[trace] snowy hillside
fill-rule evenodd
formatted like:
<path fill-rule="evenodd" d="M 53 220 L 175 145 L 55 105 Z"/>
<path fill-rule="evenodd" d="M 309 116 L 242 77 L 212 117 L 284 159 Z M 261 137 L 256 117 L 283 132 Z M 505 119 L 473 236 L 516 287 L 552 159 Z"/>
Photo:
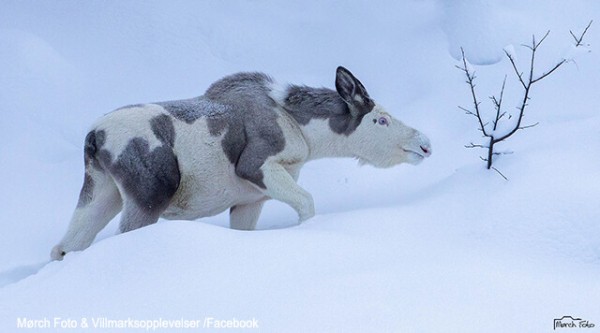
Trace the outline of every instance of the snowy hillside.
<path fill-rule="evenodd" d="M 211 331 L 219 324 L 256 325 L 261 332 L 592 332 L 600 330 L 600 100 L 600 62 L 596 51 L 600 44 L 600 3 L 592 0 L 560 1 L 415 0 L 411 1 L 224 1 L 8 1 L 0 3 L 0 224 L 0 332 L 84 332 L 124 331 L 108 327 L 120 324 L 132 332 Z M 279 81 L 334 88 L 335 68 L 342 64 L 359 77 L 373 97 L 397 118 L 428 135 L 433 144 L 433 156 L 417 167 L 404 165 L 384 170 L 357 166 L 357 161 L 336 159 L 313 161 L 303 168 L 299 183 L 314 196 L 317 216 L 297 226 L 295 211 L 280 202 L 268 202 L 254 233 L 229 230 L 227 213 L 197 221 L 166 221 L 115 237 L 117 222 L 113 221 L 87 250 L 70 254 L 61 262 L 48 262 L 50 250 L 63 236 L 83 182 L 83 139 L 94 119 L 122 105 L 197 96 L 221 76 L 240 71 L 264 71 Z M 522 93 L 502 48 L 513 45 L 520 68 L 527 69 L 529 51 L 520 45 L 551 30 L 538 56 L 536 70 L 547 70 L 569 52 L 572 41 L 569 30 L 579 34 L 590 20 L 596 20 L 585 37 L 590 46 L 533 89 L 526 115 L 527 124 L 540 123 L 501 143 L 497 149 L 513 153 L 498 157 L 494 164 L 509 180 L 486 168 L 479 156 L 486 152 L 464 149 L 465 143 L 483 143 L 475 120 L 456 107 L 472 104 L 463 73 L 455 68 L 461 45 L 476 72 L 482 108 L 493 109 L 486 97 L 497 92 L 508 73 L 507 105 L 517 106 Z M 596 326 L 574 330 L 553 326 L 565 315 Z"/>

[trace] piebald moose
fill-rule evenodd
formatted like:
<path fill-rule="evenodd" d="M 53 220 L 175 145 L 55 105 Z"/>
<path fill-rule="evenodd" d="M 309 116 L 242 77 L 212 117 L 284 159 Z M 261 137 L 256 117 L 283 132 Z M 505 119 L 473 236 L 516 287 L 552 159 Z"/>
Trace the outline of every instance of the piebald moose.
<path fill-rule="evenodd" d="M 132 105 L 118 109 L 100 118 L 86 136 L 84 149 L 85 175 L 78 203 L 65 236 L 52 250 L 51 257 L 60 261 L 68 252 L 86 249 L 101 229 L 121 211 L 120 232 L 126 232 L 157 222 L 158 218 L 192 220 L 230 210 L 230 225 L 232 229 L 254 230 L 265 200 L 279 200 L 291 206 L 303 221 L 314 216 L 314 203 L 311 195 L 296 183 L 301 167 L 308 161 L 325 157 L 353 157 L 364 163 L 383 168 L 405 163 L 417 164 L 431 154 L 431 143 L 425 135 L 395 119 L 371 98 L 362 83 L 343 67 L 337 67 L 335 90 L 295 85 L 280 86 L 263 73 L 240 73 L 228 76 L 212 84 L 203 96 L 184 100 Z"/>

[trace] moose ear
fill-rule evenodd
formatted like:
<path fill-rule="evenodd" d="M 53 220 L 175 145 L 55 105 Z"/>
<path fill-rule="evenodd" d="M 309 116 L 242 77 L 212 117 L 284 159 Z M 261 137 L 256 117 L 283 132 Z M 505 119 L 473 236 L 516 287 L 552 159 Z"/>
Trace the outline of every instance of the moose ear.
<path fill-rule="evenodd" d="M 350 71 L 340 65 L 336 72 L 336 89 L 341 98 L 348 104 L 351 113 L 353 117 L 357 117 L 362 116 L 372 110 L 374 106 L 374 102 L 369 96 L 365 88 L 362 84 Z"/>

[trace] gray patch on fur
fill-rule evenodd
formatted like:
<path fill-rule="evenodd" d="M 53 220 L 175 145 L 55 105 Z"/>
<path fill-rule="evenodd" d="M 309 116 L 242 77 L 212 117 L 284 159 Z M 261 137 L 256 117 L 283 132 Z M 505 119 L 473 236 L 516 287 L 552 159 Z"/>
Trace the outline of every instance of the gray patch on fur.
<path fill-rule="evenodd" d="M 84 159 L 86 163 L 86 164 L 91 160 L 95 158 L 95 155 L 97 151 L 96 131 L 92 130 L 87 134 L 85 139 L 84 142 Z"/>
<path fill-rule="evenodd" d="M 84 143 L 84 161 L 86 166 L 90 165 L 98 170 L 102 170 L 101 164 L 100 164 L 98 159 L 97 154 L 104 144 L 106 139 L 105 131 L 101 130 L 91 130 L 86 136 Z"/>
<path fill-rule="evenodd" d="M 266 188 L 260 168 L 269 156 L 273 156 L 282 151 L 285 146 L 283 131 L 277 123 L 276 103 L 269 97 L 270 90 L 269 85 L 273 82 L 271 78 L 261 73 L 239 73 L 224 78 L 212 84 L 206 92 L 205 97 L 217 104 L 226 106 L 230 110 L 226 113 L 208 118 L 208 125 L 211 135 L 219 135 L 226 130 L 222 143 L 222 147 L 230 162 L 236 165 L 236 175 L 253 183 L 262 188 Z"/>
<path fill-rule="evenodd" d="M 357 117 L 352 116 L 349 106 L 340 96 L 336 91 L 325 88 L 316 88 L 292 85 L 288 87 L 284 108 L 299 124 L 304 125 L 308 124 L 312 118 L 321 119 L 328 119 L 328 124 L 333 131 L 338 134 L 349 135 L 355 131 L 362 121 L 364 115 L 372 110 L 375 104 L 370 105 Z"/>
<path fill-rule="evenodd" d="M 175 129 L 173 122 L 170 116 L 164 114 L 155 117 L 150 121 L 151 127 L 154 134 L 162 143 L 174 148 L 175 136 L 176 136 Z"/>
<path fill-rule="evenodd" d="M 130 140 L 126 147 L 109 169 L 122 186 L 125 191 L 144 212 L 158 212 L 157 217 L 168 205 L 179 185 L 180 176 L 177 159 L 171 147 L 165 144 L 150 151 L 148 141 L 142 138 L 137 137 Z"/>
<path fill-rule="evenodd" d="M 196 98 L 153 103 L 161 106 L 177 119 L 190 124 L 194 123 L 198 119 L 204 117 L 210 118 L 213 117 L 218 117 L 228 112 L 228 108 L 226 106 L 212 102 L 203 96 L 195 97 Z"/>
<path fill-rule="evenodd" d="M 263 73 L 238 73 L 224 78 L 212 84 L 203 96 L 188 99 L 153 103 L 162 107 L 175 118 L 190 124 L 201 118 L 206 119 L 210 135 L 215 136 L 224 135 L 221 146 L 229 161 L 236 166 L 236 174 L 240 177 L 250 181 L 262 188 L 266 188 L 260 168 L 269 156 L 274 156 L 285 148 L 285 141 L 283 133 L 277 122 L 276 104 L 269 96 L 272 79 Z M 173 147 L 175 133 L 171 123 L 167 121 L 168 116 L 156 116 L 151 122 L 152 129 L 157 138 L 169 146 Z M 99 158 L 103 161 L 110 161 L 110 153 L 103 151 Z M 134 145 L 140 146 L 140 142 Z"/>
<path fill-rule="evenodd" d="M 94 181 L 92 177 L 87 173 L 85 175 L 83 186 L 80 192 L 79 200 L 77 206 L 77 208 L 81 208 L 87 206 L 92 200 L 93 196 L 94 184 L 95 186 Z"/>
<path fill-rule="evenodd" d="M 145 104 L 131 104 L 133 105 L 129 105 L 121 107 L 120 107 L 114 110 L 115 111 L 117 111 L 125 109 L 133 108 L 137 108 L 145 106 Z"/>
<path fill-rule="evenodd" d="M 236 174 L 240 177 L 250 181 L 262 188 L 266 188 L 260 168 L 268 157 L 275 155 L 284 149 L 285 141 L 282 130 L 277 123 L 276 103 L 269 97 L 270 90 L 269 85 L 273 82 L 271 78 L 261 73 L 238 73 L 224 78 L 212 84 L 203 96 L 184 100 L 155 103 L 164 108 L 176 118 L 190 124 L 201 118 L 206 119 L 210 135 L 217 136 L 224 135 L 221 146 L 229 161 L 236 166 Z"/>
<path fill-rule="evenodd" d="M 240 161 L 240 156 L 245 149 L 251 149 L 248 146 L 247 129 L 253 127 L 245 124 L 245 120 L 233 114 L 229 114 L 218 118 L 209 118 L 208 123 L 209 132 L 215 136 L 219 136 L 225 131 L 226 131 L 221 143 L 221 146 L 229 161 L 237 166 Z"/>
<path fill-rule="evenodd" d="M 106 134 L 104 130 L 100 130 L 96 131 L 96 144 L 98 148 L 99 149 L 103 147 L 105 143 L 106 139 Z"/>
<path fill-rule="evenodd" d="M 96 155 L 96 158 L 98 162 L 99 168 L 101 170 L 103 170 L 103 168 L 110 170 L 110 167 L 112 163 L 112 155 L 109 151 L 105 149 L 100 149 Z"/>

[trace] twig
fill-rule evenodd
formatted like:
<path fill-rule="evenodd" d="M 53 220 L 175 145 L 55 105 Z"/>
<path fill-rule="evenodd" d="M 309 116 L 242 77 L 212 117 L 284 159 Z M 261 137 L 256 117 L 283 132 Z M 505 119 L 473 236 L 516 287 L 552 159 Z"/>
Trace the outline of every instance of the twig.
<path fill-rule="evenodd" d="M 515 153 L 511 151 L 507 151 L 505 152 L 495 152 L 492 154 L 497 156 L 501 155 L 509 155 Z"/>
<path fill-rule="evenodd" d="M 533 35 L 533 39 L 532 46 L 534 50 L 537 49 L 548 36 L 550 32 L 550 30 L 548 30 L 542 39 L 536 44 L 535 39 L 535 35 Z"/>
<path fill-rule="evenodd" d="M 492 167 L 493 171 L 494 170 L 507 181 L 508 181 L 508 178 L 497 169 L 498 168 Z"/>
<path fill-rule="evenodd" d="M 475 77 L 474 73 L 469 72 L 463 48 L 461 46 L 461 51 L 463 64 L 463 68 L 457 67 L 464 71 L 467 77 L 467 83 L 469 84 L 473 101 L 476 116 L 479 122 L 480 128 L 484 135 L 485 136 L 489 136 L 485 130 L 485 126 L 483 122 L 479 108 L 479 103 L 476 96 L 475 89 L 474 81 Z"/>
<path fill-rule="evenodd" d="M 563 59 L 558 63 L 551 69 L 547 72 L 543 73 L 541 76 L 536 79 L 532 80 L 530 84 L 536 83 L 537 82 L 546 77 L 556 70 L 557 69 L 567 61 L 566 59 Z"/>
<path fill-rule="evenodd" d="M 592 24 L 593 22 L 593 20 L 591 20 L 588 24 L 579 38 L 571 31 L 569 31 L 571 35 L 575 40 L 576 44 L 575 46 L 578 47 L 582 45 L 582 42 L 583 38 Z"/>
<path fill-rule="evenodd" d="M 528 88 L 527 87 L 522 77 L 523 73 L 518 70 L 515 63 L 514 59 L 511 54 L 506 51 L 505 52 L 506 55 L 510 61 L 515 72 L 520 82 L 524 88 Z"/>
<path fill-rule="evenodd" d="M 535 124 L 523 126 L 519 127 L 519 129 L 525 129 L 537 126 L 539 123 L 540 122 L 536 122 Z"/>
<path fill-rule="evenodd" d="M 458 106 L 461 110 L 466 111 L 464 112 L 468 115 L 472 115 L 476 117 L 477 115 L 470 110 L 467 109 L 461 106 Z"/>
<path fill-rule="evenodd" d="M 464 147 L 469 149 L 474 148 L 488 148 L 487 146 L 476 144 L 470 143 L 469 145 L 465 145 Z"/>
<path fill-rule="evenodd" d="M 494 106 L 496 110 L 496 117 L 494 122 L 492 123 L 494 124 L 493 128 L 494 132 L 497 128 L 497 125 L 499 121 L 504 115 L 506 113 L 501 113 L 502 102 L 504 93 L 506 80 L 507 76 L 505 75 L 502 86 L 499 99 L 497 100 L 495 96 L 492 96 L 491 98 L 494 104 Z"/>

